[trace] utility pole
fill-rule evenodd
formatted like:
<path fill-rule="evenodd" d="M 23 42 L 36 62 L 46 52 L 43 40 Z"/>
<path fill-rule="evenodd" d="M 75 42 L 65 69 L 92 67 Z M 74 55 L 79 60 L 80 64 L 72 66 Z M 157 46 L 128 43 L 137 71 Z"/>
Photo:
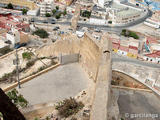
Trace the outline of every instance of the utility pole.
<path fill-rule="evenodd" d="M 21 88 L 20 84 L 19 73 L 19 66 L 18 68 L 19 60 L 17 51 L 17 47 L 16 49 L 16 71 L 18 84 L 19 90 Z"/>

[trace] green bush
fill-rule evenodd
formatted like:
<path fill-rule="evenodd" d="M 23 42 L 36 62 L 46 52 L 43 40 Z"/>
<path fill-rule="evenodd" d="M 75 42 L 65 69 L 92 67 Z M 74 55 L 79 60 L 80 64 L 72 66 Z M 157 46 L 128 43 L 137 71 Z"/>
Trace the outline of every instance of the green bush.
<path fill-rule="evenodd" d="M 51 17 L 51 14 L 47 13 L 44 15 L 47 17 Z"/>
<path fill-rule="evenodd" d="M 134 32 L 129 32 L 129 37 L 133 37 L 135 39 L 139 39 L 139 36 Z"/>
<path fill-rule="evenodd" d="M 60 13 L 55 16 L 57 20 L 58 19 L 61 17 L 61 13 Z"/>
<path fill-rule="evenodd" d="M 57 109 L 60 116 L 64 117 L 68 117 L 74 114 L 75 114 L 84 107 L 84 104 L 82 102 L 78 102 L 73 98 L 69 98 L 71 99 L 66 99 L 59 103 L 58 104 L 57 106 L 56 104 L 56 109 Z"/>
<path fill-rule="evenodd" d="M 67 13 L 66 8 L 63 12 L 63 15 L 66 15 Z"/>
<path fill-rule="evenodd" d="M 56 6 L 56 10 L 59 10 L 59 6 Z"/>
<path fill-rule="evenodd" d="M 10 99 L 18 108 L 21 107 L 22 108 L 27 107 L 28 103 L 28 102 L 21 94 L 20 95 L 16 89 L 13 89 L 13 90 L 7 93 L 7 95 Z"/>
<path fill-rule="evenodd" d="M 53 16 L 57 11 L 56 9 L 53 9 L 52 12 Z"/>
<path fill-rule="evenodd" d="M 47 33 L 48 32 L 43 29 L 39 29 L 35 31 L 34 30 L 33 35 L 35 34 L 39 36 L 41 38 L 48 38 L 49 34 Z"/>
<path fill-rule="evenodd" d="M 121 33 L 121 35 L 122 35 L 126 37 L 133 37 L 135 39 L 139 39 L 139 37 L 135 32 L 129 31 L 125 29 L 123 29 Z"/>
<path fill-rule="evenodd" d="M 27 14 L 28 9 L 27 11 L 27 9 L 22 9 L 22 13 L 23 15 Z"/>
<path fill-rule="evenodd" d="M 112 24 L 112 21 L 108 21 L 109 24 Z"/>
<path fill-rule="evenodd" d="M 86 10 L 83 12 L 81 12 L 82 17 L 87 17 L 88 19 L 91 15 L 91 12 Z"/>
<path fill-rule="evenodd" d="M 32 53 L 30 52 L 23 52 L 22 55 L 23 59 L 25 59 L 30 60 L 32 56 Z"/>
<path fill-rule="evenodd" d="M 13 9 L 13 6 L 10 2 L 7 6 L 8 9 Z"/>

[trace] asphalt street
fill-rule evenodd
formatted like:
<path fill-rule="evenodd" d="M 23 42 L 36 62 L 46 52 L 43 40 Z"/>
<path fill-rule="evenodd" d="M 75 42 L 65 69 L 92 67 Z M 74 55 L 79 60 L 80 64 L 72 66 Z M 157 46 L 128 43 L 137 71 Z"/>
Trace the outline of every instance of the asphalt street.
<path fill-rule="evenodd" d="M 160 120 L 160 98 L 153 93 L 141 91 L 125 90 L 119 89 L 119 95 L 118 102 L 120 114 L 123 117 L 120 117 L 125 119 L 123 120 Z"/>
<path fill-rule="evenodd" d="M 112 62 L 123 62 L 135 64 L 148 67 L 156 68 L 160 68 L 160 64 L 157 64 L 143 61 L 135 59 L 122 56 L 115 54 L 117 53 L 112 53 Z"/>

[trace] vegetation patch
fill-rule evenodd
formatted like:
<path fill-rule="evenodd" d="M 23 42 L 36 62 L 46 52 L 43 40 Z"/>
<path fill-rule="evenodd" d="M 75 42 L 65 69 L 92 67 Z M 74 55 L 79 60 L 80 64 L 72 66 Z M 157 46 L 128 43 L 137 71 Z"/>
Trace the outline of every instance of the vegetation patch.
<path fill-rule="evenodd" d="M 81 11 L 81 16 L 84 17 L 90 18 L 91 14 L 91 12 L 86 10 L 85 11 Z"/>
<path fill-rule="evenodd" d="M 22 14 L 25 15 L 27 14 L 28 10 L 26 9 L 22 9 Z"/>
<path fill-rule="evenodd" d="M 21 94 L 20 95 L 16 89 L 15 89 L 11 90 L 11 91 L 7 93 L 7 95 L 10 99 L 12 102 L 13 103 L 19 108 L 22 108 L 27 107 L 28 103 L 28 102 Z"/>
<path fill-rule="evenodd" d="M 47 17 L 51 17 L 51 14 L 50 13 L 46 13 L 45 16 Z"/>
<path fill-rule="evenodd" d="M 121 35 L 125 36 L 126 37 L 133 37 L 135 39 L 139 39 L 139 37 L 135 32 L 124 29 L 123 29 L 121 33 Z"/>
<path fill-rule="evenodd" d="M 36 35 L 40 37 L 41 38 L 48 38 L 49 34 L 47 33 L 48 32 L 43 29 L 39 29 L 35 31 L 34 30 L 33 35 Z"/>
<path fill-rule="evenodd" d="M 0 49 L 0 54 L 3 55 L 4 55 L 14 50 L 8 47 L 5 47 Z"/>
<path fill-rule="evenodd" d="M 61 13 L 60 13 L 56 15 L 55 18 L 58 19 L 61 17 Z"/>
<path fill-rule="evenodd" d="M 84 104 L 82 102 L 78 102 L 73 98 L 68 98 L 70 99 L 66 99 L 61 102 L 60 102 L 56 105 L 56 109 L 57 109 L 59 114 L 61 117 L 65 117 L 65 118 L 70 116 L 74 114 L 75 114 L 84 107 Z"/>
<path fill-rule="evenodd" d="M 22 55 L 23 59 L 25 59 L 30 60 L 33 54 L 30 52 L 23 52 Z"/>

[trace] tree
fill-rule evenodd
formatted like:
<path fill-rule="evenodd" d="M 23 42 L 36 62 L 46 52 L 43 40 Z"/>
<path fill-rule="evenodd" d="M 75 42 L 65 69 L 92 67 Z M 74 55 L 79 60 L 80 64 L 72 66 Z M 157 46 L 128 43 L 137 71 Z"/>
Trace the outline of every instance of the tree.
<path fill-rule="evenodd" d="M 10 2 L 7 6 L 8 9 L 13 9 L 13 6 Z"/>
<path fill-rule="evenodd" d="M 109 24 L 112 24 L 112 21 L 108 21 Z"/>
<path fill-rule="evenodd" d="M 56 15 L 56 19 L 59 19 L 61 17 L 61 13 L 60 13 Z"/>
<path fill-rule="evenodd" d="M 44 15 L 47 17 L 51 17 L 51 14 L 47 13 Z"/>
<path fill-rule="evenodd" d="M 22 9 L 22 13 L 23 15 L 27 14 L 28 9 L 27 11 L 27 9 Z"/>
<path fill-rule="evenodd" d="M 33 35 L 35 34 L 39 36 L 41 38 L 46 38 L 50 35 L 47 33 L 48 32 L 43 29 L 39 29 L 35 31 L 34 30 Z"/>
<path fill-rule="evenodd" d="M 67 13 L 66 8 L 63 12 L 63 15 L 66 15 Z"/>
<path fill-rule="evenodd" d="M 82 14 L 82 17 L 86 17 L 89 18 L 91 16 L 91 12 L 86 10 L 80 14 Z"/>
<path fill-rule="evenodd" d="M 129 32 L 129 37 L 133 37 L 135 39 L 139 39 L 139 36 L 134 32 Z"/>
<path fill-rule="evenodd" d="M 56 10 L 59 10 L 59 6 L 56 6 Z"/>
<path fill-rule="evenodd" d="M 53 15 L 58 11 L 55 9 L 52 10 Z"/>

